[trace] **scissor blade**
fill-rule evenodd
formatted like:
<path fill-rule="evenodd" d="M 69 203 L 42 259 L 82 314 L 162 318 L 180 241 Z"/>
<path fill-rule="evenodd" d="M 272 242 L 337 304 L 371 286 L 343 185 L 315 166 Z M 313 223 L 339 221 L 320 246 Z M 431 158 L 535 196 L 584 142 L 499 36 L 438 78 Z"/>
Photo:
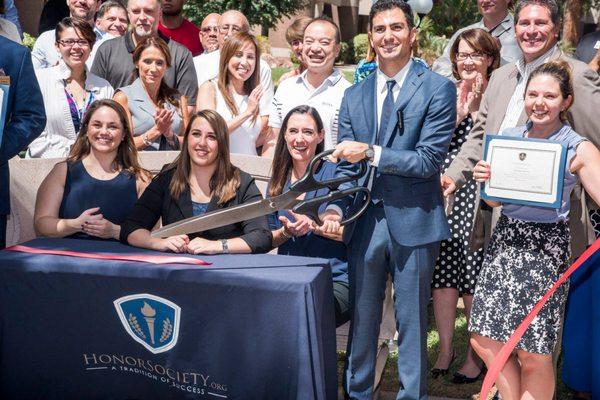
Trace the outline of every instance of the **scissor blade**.
<path fill-rule="evenodd" d="M 232 224 L 270 214 L 282 208 L 289 208 L 299 201 L 290 196 L 291 192 L 288 192 L 282 195 L 239 205 L 189 218 L 167 225 L 151 233 L 151 237 L 168 237 L 176 235 L 195 233 L 204 231 Z"/>

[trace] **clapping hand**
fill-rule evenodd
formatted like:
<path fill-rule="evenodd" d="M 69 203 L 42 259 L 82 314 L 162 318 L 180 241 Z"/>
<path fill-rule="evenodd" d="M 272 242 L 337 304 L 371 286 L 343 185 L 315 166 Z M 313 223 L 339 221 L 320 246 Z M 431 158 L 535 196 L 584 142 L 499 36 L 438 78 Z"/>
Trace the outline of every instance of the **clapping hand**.
<path fill-rule="evenodd" d="M 599 47 L 595 56 L 589 64 L 592 69 L 597 72 L 600 73 L 600 49 Z"/>
<path fill-rule="evenodd" d="M 255 112 L 258 108 L 260 103 L 260 99 L 261 99 L 264 92 L 262 85 L 258 85 L 258 86 L 254 88 L 248 97 L 248 103 L 246 111 L 250 115 L 254 114 Z"/>
<path fill-rule="evenodd" d="M 458 89 L 457 104 L 457 125 L 465 119 L 468 114 L 476 113 L 479 109 L 481 103 L 482 95 L 484 90 L 483 86 L 483 76 L 478 72 L 474 82 L 470 84 L 465 81 L 461 82 Z"/>
<path fill-rule="evenodd" d="M 167 138 L 170 138 L 173 134 L 171 128 L 173 120 L 173 110 L 167 110 L 163 108 L 157 108 L 154 116 L 155 124 L 160 133 Z"/>

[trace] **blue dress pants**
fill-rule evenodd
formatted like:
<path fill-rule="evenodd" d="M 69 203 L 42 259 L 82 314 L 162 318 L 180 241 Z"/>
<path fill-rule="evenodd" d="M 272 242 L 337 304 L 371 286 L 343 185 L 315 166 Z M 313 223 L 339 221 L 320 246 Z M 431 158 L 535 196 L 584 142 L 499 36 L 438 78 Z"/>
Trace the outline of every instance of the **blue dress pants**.
<path fill-rule="evenodd" d="M 427 306 L 430 299 L 430 289 L 432 276 L 439 249 L 439 241 L 416 247 L 409 247 L 398 244 L 390 235 L 382 203 L 370 205 L 366 212 L 357 223 L 349 247 L 350 256 L 349 267 L 350 296 L 353 307 L 344 378 L 344 389 L 351 399 L 372 399 L 378 339 L 387 274 L 391 274 L 395 292 L 394 301 L 396 324 L 399 335 L 398 340 L 398 369 L 400 388 L 396 399 L 427 399 L 427 327 L 428 321 Z"/>

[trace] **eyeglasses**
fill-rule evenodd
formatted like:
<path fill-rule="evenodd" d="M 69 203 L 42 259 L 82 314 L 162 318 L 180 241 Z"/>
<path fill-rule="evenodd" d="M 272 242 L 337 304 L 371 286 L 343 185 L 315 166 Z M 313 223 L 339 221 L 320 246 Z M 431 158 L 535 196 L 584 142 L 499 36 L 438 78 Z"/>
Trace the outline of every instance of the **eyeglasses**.
<path fill-rule="evenodd" d="M 468 58 L 469 58 L 473 61 L 482 61 L 486 56 L 486 54 L 481 53 L 477 52 L 473 53 L 468 53 L 461 52 L 457 53 L 456 58 L 459 61 L 464 61 Z"/>
<path fill-rule="evenodd" d="M 90 45 L 88 41 L 83 39 L 76 40 L 72 39 L 67 39 L 63 40 L 58 40 L 58 43 L 65 47 L 72 47 L 76 44 L 80 46 L 81 47 L 89 47 Z"/>
<path fill-rule="evenodd" d="M 205 33 L 213 32 L 217 32 L 219 31 L 219 27 L 215 26 L 209 26 L 201 29 L 202 32 Z"/>
<path fill-rule="evenodd" d="M 236 33 L 241 32 L 242 28 L 240 26 L 234 25 L 223 25 L 219 27 L 220 32 L 224 34 L 228 33 L 230 30 L 234 33 Z"/>

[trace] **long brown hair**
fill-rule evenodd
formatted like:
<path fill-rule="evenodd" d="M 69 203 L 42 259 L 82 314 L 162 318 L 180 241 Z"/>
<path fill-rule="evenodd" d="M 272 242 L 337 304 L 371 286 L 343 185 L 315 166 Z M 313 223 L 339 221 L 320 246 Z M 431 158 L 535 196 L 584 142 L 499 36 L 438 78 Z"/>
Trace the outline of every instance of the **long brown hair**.
<path fill-rule="evenodd" d="M 140 41 L 135 48 L 132 56 L 135 67 L 134 72 L 134 76 L 139 78 L 139 73 L 137 65 L 140 60 L 142 52 L 150 47 L 154 47 L 162 53 L 166 60 L 167 68 L 171 67 L 172 59 L 170 50 L 166 42 L 159 37 L 149 36 Z M 180 94 L 177 90 L 170 87 L 165 83 L 163 75 L 158 92 L 158 106 L 163 108 L 165 102 L 170 103 L 179 109 L 180 103 Z"/>
<path fill-rule="evenodd" d="M 122 133 L 123 139 L 117 149 L 117 154 L 112 164 L 112 168 L 116 170 L 123 170 L 143 180 L 150 178 L 150 173 L 141 167 L 138 160 L 138 153 L 133 140 L 133 137 L 126 113 L 123 107 L 115 101 L 110 99 L 101 99 L 93 102 L 85 113 L 78 136 L 67 158 L 67 162 L 73 163 L 81 160 L 90 154 L 91 146 L 87 135 L 91 118 L 96 111 L 103 107 L 108 107 L 116 112 L 122 127 Z"/>
<path fill-rule="evenodd" d="M 185 190 L 189 189 L 189 178 L 191 170 L 191 161 L 188 148 L 188 138 L 195 120 L 199 118 L 205 119 L 210 125 L 214 131 L 217 141 L 217 156 L 216 160 L 217 164 L 215 171 L 210 180 L 209 186 L 211 191 L 211 196 L 216 196 L 218 199 L 218 204 L 223 204 L 235 197 L 236 191 L 240 184 L 240 171 L 230 162 L 229 139 L 229 134 L 226 121 L 215 111 L 209 110 L 202 110 L 193 114 L 186 128 L 182 141 L 182 147 L 179 155 L 166 169 L 175 169 L 174 175 L 171 181 L 170 188 L 171 195 L 174 199 L 178 199 Z"/>
<path fill-rule="evenodd" d="M 289 120 L 293 114 L 307 114 L 311 116 L 315 123 L 318 132 L 323 131 L 323 122 L 317 110 L 311 106 L 305 105 L 301 105 L 294 108 L 288 112 L 283 121 L 280 129 L 276 147 L 274 154 L 272 166 L 272 176 L 269 185 L 268 195 L 272 197 L 282 193 L 286 182 L 290 175 L 293 165 L 293 161 L 288 149 L 285 137 Z M 324 151 L 324 140 L 316 145 L 316 155 Z"/>
<path fill-rule="evenodd" d="M 253 35 L 245 32 L 239 32 L 226 40 L 221 50 L 220 55 L 219 71 L 221 71 L 218 78 L 218 88 L 222 95 L 227 106 L 234 116 L 240 114 L 232 95 L 228 87 L 231 78 L 228 68 L 228 64 L 231 58 L 241 49 L 244 44 L 250 43 L 254 46 L 256 58 L 255 68 L 252 74 L 244 83 L 244 94 L 249 95 L 260 83 L 260 48 L 256 39 Z M 258 116 L 258 108 L 253 115 L 252 121 L 255 121 Z"/>

